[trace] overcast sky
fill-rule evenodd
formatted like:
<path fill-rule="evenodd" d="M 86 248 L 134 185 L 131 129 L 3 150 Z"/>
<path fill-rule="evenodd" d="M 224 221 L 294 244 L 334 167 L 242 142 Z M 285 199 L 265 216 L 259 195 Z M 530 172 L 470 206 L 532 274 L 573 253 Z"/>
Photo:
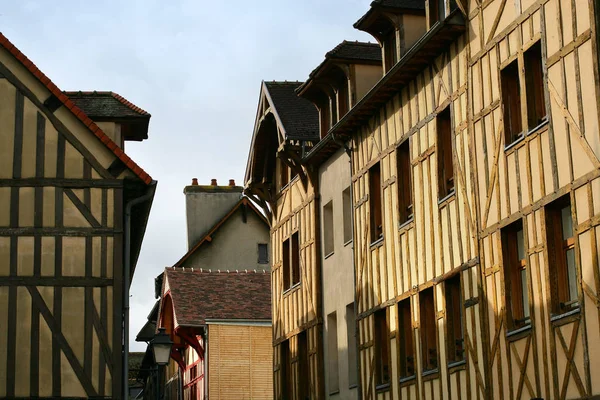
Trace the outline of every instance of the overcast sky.
<path fill-rule="evenodd" d="M 131 293 L 131 351 L 145 351 L 145 345 L 134 341 L 154 302 L 154 278 L 167 266 L 173 265 L 186 251 L 185 206 L 183 189 L 195 176 L 205 185 L 214 177 L 223 185 L 231 178 L 242 183 L 262 80 L 305 80 L 309 72 L 321 62 L 325 53 L 343 40 L 374 41 L 371 37 L 353 28 L 352 24 L 369 9 L 370 0 L 264 0 L 260 1 L 150 0 L 60 0 L 54 1 L 0 0 L 0 30 L 63 90 L 108 90 L 116 92 L 152 114 L 148 140 L 141 143 L 127 143 L 125 151 L 159 183 Z"/>

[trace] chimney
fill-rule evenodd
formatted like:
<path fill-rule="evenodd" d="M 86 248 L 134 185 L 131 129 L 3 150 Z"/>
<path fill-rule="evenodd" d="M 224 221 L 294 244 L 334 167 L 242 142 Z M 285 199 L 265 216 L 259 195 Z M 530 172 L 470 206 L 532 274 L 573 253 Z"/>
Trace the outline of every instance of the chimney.
<path fill-rule="evenodd" d="M 186 215 L 188 246 L 188 250 L 192 248 L 212 227 L 226 215 L 241 198 L 243 188 L 240 186 L 235 186 L 235 181 L 230 178 L 228 186 L 219 186 L 216 179 L 211 179 L 210 185 L 198 185 L 197 179 L 193 179 L 191 185 L 184 188 L 184 193 L 186 197 Z"/>

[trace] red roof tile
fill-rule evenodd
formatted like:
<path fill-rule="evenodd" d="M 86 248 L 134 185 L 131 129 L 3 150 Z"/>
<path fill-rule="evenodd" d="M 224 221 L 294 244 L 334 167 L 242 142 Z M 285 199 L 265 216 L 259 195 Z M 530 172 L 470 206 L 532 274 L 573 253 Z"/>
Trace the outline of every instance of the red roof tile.
<path fill-rule="evenodd" d="M 67 96 L 63 94 L 51 80 L 32 62 L 0 32 L 0 44 L 16 58 L 28 70 L 51 92 L 59 99 L 64 106 L 68 109 L 83 123 L 87 126 L 89 130 L 97 136 L 120 160 L 126 164 L 129 160 L 139 169 L 136 174 L 144 183 L 149 184 L 152 182 L 152 178 L 142 169 L 137 166 L 125 153 L 114 151 L 119 147 L 94 123 L 86 124 L 88 118 L 86 114 L 76 106 Z"/>
<path fill-rule="evenodd" d="M 178 326 L 196 326 L 205 324 L 207 320 L 271 320 L 270 272 L 211 272 L 178 268 L 165 268 L 165 276 L 168 281 L 176 320 Z"/>

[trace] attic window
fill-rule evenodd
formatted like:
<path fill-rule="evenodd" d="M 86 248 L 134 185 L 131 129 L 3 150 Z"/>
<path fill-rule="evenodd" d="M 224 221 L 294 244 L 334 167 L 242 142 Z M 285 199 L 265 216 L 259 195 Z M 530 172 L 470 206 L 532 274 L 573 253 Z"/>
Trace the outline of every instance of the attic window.
<path fill-rule="evenodd" d="M 384 40 L 384 50 L 385 70 L 386 74 L 398 61 L 397 52 L 396 29 L 392 29 L 387 35 Z"/>
<path fill-rule="evenodd" d="M 428 14 L 429 22 L 429 26 L 430 30 L 433 25 L 440 20 L 440 10 L 444 10 L 444 4 L 440 2 L 444 1 L 442 0 L 429 0 Z M 441 5 L 442 7 L 439 6 Z"/>
<path fill-rule="evenodd" d="M 331 120 L 330 105 L 327 96 L 322 102 L 319 108 L 320 122 L 320 128 L 321 138 L 325 137 L 330 129 Z"/>
<path fill-rule="evenodd" d="M 280 159 L 278 165 L 279 163 L 279 168 L 280 188 L 282 189 L 288 185 L 289 181 L 289 167 Z"/>
<path fill-rule="evenodd" d="M 339 109 L 338 115 L 340 119 L 347 113 L 350 107 L 349 104 L 350 100 L 349 98 L 348 81 L 345 75 L 339 84 L 337 93 L 338 101 L 338 111 Z"/>

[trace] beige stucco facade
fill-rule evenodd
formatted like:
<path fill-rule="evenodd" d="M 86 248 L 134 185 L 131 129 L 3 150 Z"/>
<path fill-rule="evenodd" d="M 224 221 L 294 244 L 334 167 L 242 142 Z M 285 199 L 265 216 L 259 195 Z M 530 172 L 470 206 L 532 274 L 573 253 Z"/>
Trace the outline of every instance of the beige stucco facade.
<path fill-rule="evenodd" d="M 181 266 L 187 268 L 198 268 L 214 270 L 262 270 L 270 270 L 270 239 L 269 231 L 264 221 L 252 210 L 244 211 L 241 207 L 214 233 L 210 242 L 205 242 L 198 251 L 193 252 Z M 269 259 L 267 263 L 259 263 L 258 244 L 266 245 L 269 253 Z"/>
<path fill-rule="evenodd" d="M 356 361 L 354 302 L 354 280 L 351 218 L 345 217 L 345 207 L 349 217 L 352 213 L 346 207 L 351 207 L 350 184 L 350 159 L 343 149 L 339 149 L 319 170 L 319 181 L 321 205 L 321 219 L 320 224 L 322 241 L 330 234 L 325 231 L 333 230 L 333 253 L 324 243 L 321 247 L 322 267 L 322 279 L 323 311 L 325 322 L 323 344 L 324 342 L 326 397 L 334 399 L 358 399 L 357 380 L 358 375 Z M 328 206 L 328 213 L 323 209 Z M 327 217 L 330 211 L 332 217 Z"/>

